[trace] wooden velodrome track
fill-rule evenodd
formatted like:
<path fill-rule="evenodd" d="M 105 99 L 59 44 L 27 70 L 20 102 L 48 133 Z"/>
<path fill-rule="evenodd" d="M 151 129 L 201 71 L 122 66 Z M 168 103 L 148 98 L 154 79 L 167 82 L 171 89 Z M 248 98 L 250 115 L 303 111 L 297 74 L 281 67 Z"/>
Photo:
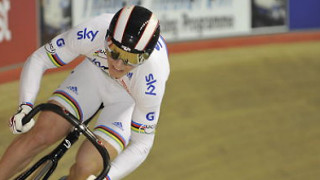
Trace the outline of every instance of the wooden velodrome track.
<path fill-rule="evenodd" d="M 304 179 L 315 180 L 320 177 L 319 109 L 320 105 L 320 32 L 305 32 L 299 33 L 220 39 L 197 42 L 170 44 L 171 75 L 163 102 L 161 115 L 154 147 L 149 157 L 143 165 L 126 179 L 177 180 L 197 179 L 202 180 L 216 179 L 221 180 L 296 180 Z M 18 79 L 21 68 L 4 71 L 0 72 L 0 89 L 2 104 L 0 108 L 1 127 L 0 136 L 0 155 L 4 152 L 5 148 L 15 136 L 10 133 L 7 124 L 8 118 L 15 112 L 18 99 Z M 49 97 L 51 93 L 68 74 L 69 70 L 50 74 L 44 77 L 42 87 L 37 102 L 43 102 Z M 62 160 L 59 168 L 52 179 L 57 179 L 68 172 L 67 168 L 71 165 L 76 150 L 80 143 L 78 142 Z"/>

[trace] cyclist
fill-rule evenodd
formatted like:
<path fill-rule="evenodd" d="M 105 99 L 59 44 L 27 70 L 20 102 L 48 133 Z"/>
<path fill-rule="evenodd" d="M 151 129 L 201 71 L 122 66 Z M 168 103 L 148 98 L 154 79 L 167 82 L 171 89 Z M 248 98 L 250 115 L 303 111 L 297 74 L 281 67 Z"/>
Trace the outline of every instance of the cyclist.
<path fill-rule="evenodd" d="M 169 73 L 168 56 L 165 41 L 160 35 L 160 27 L 158 19 L 150 10 L 140 6 L 129 6 L 121 9 L 115 14 L 103 14 L 75 27 L 70 30 L 59 35 L 33 53 L 26 62 L 21 75 L 19 107 L 17 113 L 10 119 L 10 126 L 13 134 L 22 134 L 13 141 L 4 154 L 0 162 L 0 180 L 6 180 L 25 167 L 35 155 L 62 138 L 73 128 L 66 120 L 52 112 L 45 111 L 40 114 L 36 122 L 32 120 L 23 126 L 21 120 L 32 108 L 38 92 L 42 75 L 46 70 L 66 65 L 80 55 L 86 56 L 85 60 L 80 63 L 50 97 L 49 102 L 63 107 L 81 120 L 85 120 L 95 113 L 103 102 L 104 107 L 101 111 L 94 129 L 95 133 L 107 149 L 112 162 L 107 179 L 121 179 L 136 169 L 146 158 L 153 144 L 155 133 L 160 111 L 160 107 L 165 90 L 165 86 Z M 83 180 L 99 172 L 102 167 L 102 159 L 90 142 L 84 141 L 77 153 L 75 163 L 71 168 L 67 180 Z"/>

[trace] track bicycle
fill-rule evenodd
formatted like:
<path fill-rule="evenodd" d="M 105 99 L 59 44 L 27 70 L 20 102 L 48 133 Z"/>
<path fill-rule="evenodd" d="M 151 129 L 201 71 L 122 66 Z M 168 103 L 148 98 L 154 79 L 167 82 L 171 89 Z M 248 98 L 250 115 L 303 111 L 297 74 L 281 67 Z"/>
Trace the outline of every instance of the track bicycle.
<path fill-rule="evenodd" d="M 24 180 L 32 175 L 33 175 L 33 180 L 47 180 L 52 174 L 56 168 L 59 161 L 62 157 L 73 144 L 78 140 L 80 135 L 83 134 L 94 146 L 99 152 L 103 160 L 103 169 L 97 177 L 96 180 L 102 180 L 106 177 L 108 172 L 110 168 L 110 158 L 106 149 L 88 127 L 88 124 L 103 106 L 102 105 L 96 113 L 86 121 L 82 123 L 74 116 L 68 111 L 63 109 L 59 106 L 51 103 L 44 103 L 37 106 L 28 114 L 23 118 L 22 123 L 25 124 L 40 111 L 51 111 L 59 115 L 65 119 L 75 127 L 56 148 L 48 154 L 43 157 L 34 164 L 28 169 L 15 178 L 15 180 Z"/>

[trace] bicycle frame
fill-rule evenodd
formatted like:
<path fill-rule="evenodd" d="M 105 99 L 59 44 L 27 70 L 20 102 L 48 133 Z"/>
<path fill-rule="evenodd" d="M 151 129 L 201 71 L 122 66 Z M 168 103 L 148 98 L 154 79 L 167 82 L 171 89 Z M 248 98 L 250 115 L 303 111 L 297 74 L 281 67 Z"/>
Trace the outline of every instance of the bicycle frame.
<path fill-rule="evenodd" d="M 23 118 L 22 123 L 25 124 L 40 111 L 51 111 L 63 117 L 64 118 L 75 127 L 73 131 L 71 131 L 61 143 L 50 153 L 42 158 L 38 161 L 30 168 L 18 176 L 15 180 L 24 180 L 37 170 L 41 165 L 46 165 L 42 169 L 39 176 L 43 176 L 44 174 L 43 180 L 47 180 L 49 178 L 56 168 L 60 159 L 73 144 L 78 140 L 80 135 L 83 134 L 95 147 L 99 152 L 102 157 L 103 161 L 103 169 L 99 175 L 97 176 L 96 180 L 103 180 L 107 175 L 109 171 L 110 167 L 109 163 L 110 159 L 109 155 L 105 147 L 101 143 L 87 126 L 89 122 L 94 116 L 94 115 L 84 123 L 82 123 L 74 116 L 71 113 L 57 105 L 49 103 L 45 103 L 37 106 L 28 114 Z M 35 176 L 35 180 L 40 180 L 41 177 Z M 50 164 L 43 164 L 47 162 Z"/>

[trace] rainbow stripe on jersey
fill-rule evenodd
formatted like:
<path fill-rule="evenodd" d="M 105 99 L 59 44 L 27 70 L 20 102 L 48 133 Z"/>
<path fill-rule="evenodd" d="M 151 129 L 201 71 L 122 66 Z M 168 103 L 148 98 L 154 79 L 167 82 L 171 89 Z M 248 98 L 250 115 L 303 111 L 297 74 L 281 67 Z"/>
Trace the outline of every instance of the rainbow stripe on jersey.
<path fill-rule="evenodd" d="M 54 54 L 47 52 L 46 52 L 48 57 L 53 64 L 57 67 L 60 67 L 66 64 L 66 63 L 62 61 L 60 57 L 55 53 Z"/>

